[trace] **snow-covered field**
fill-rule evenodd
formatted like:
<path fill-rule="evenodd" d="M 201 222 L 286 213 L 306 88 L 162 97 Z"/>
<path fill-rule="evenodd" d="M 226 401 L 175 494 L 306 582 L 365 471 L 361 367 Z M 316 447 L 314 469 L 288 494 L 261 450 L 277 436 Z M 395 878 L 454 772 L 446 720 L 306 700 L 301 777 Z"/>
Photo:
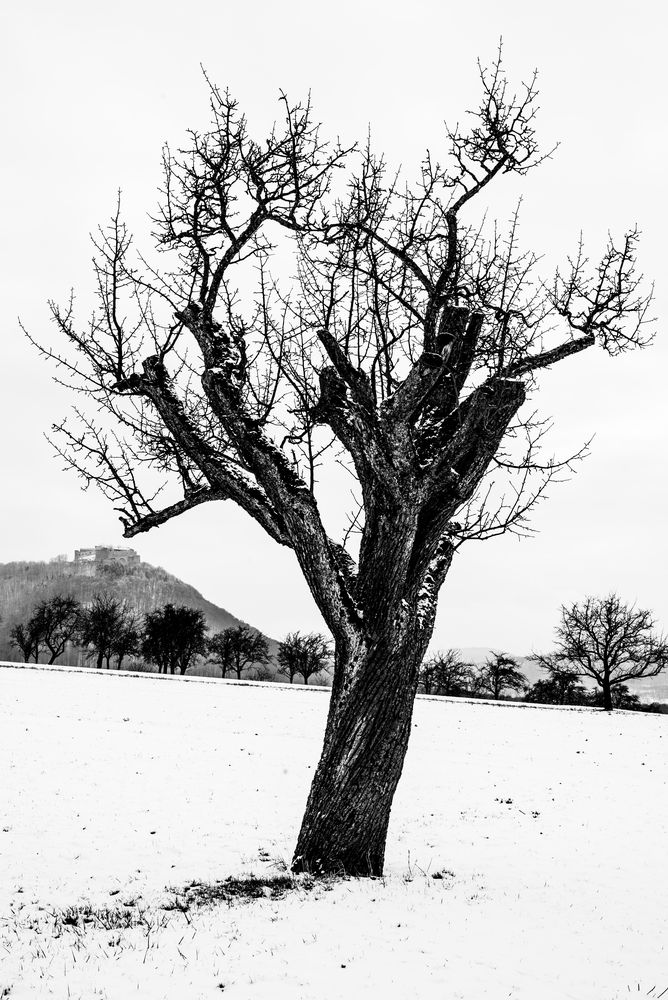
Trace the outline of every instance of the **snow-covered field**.
<path fill-rule="evenodd" d="M 666 859 L 668 854 L 667 725 L 663 716 L 418 699 L 411 745 L 393 810 L 384 880 L 345 881 L 256 900 L 182 912 L 161 907 L 176 898 L 168 889 L 233 875 L 276 875 L 290 858 L 323 734 L 328 695 L 324 690 L 93 673 L 0 668 L 0 997 L 81 1000 L 152 1000 L 396 998 L 491 1000 L 612 1000 L 632 995 L 660 996 L 668 987 Z M 62 924 L 65 908 L 88 901 L 95 908 L 133 914 L 128 929 Z"/>

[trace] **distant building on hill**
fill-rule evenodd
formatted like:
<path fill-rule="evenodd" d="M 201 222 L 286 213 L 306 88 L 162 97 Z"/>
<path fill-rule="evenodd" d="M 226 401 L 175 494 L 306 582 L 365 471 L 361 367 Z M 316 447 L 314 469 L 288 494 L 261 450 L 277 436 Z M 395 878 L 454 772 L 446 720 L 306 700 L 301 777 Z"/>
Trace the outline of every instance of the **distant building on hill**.
<path fill-rule="evenodd" d="M 96 571 L 104 567 L 114 564 L 130 567 L 139 565 L 141 561 L 137 552 L 128 548 L 120 548 L 109 546 L 95 546 L 95 547 L 75 550 L 74 557 L 74 565 L 79 569 Z"/>

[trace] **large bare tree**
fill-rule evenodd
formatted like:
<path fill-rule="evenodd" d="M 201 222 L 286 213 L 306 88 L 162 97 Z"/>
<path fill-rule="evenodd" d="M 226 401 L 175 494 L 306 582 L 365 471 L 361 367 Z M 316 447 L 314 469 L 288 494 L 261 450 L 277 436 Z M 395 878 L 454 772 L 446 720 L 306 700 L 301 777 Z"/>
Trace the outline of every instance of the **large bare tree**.
<path fill-rule="evenodd" d="M 668 642 L 665 636 L 657 632 L 654 617 L 650 611 L 626 604 L 614 593 L 603 598 L 587 597 L 582 601 L 561 608 L 561 619 L 557 629 L 557 648 L 551 658 L 540 657 L 539 662 L 551 659 L 575 671 L 578 676 L 592 678 L 601 689 L 604 709 L 610 712 L 615 706 L 615 694 L 630 680 L 656 676 L 668 666 Z"/>
<path fill-rule="evenodd" d="M 644 344 L 649 299 L 635 270 L 636 231 L 608 243 L 598 263 L 589 262 L 582 246 L 548 282 L 536 275 L 537 256 L 519 247 L 516 215 L 506 230 L 477 221 L 471 212 L 506 175 L 523 176 L 542 161 L 534 130 L 537 97 L 535 76 L 513 93 L 499 60 L 480 72 L 482 100 L 467 129 L 446 130 L 443 160 L 427 152 L 413 182 L 393 173 L 368 143 L 352 150 L 324 141 L 309 104 L 292 104 L 282 95 L 282 120 L 261 143 L 253 140 L 234 99 L 210 84 L 211 124 L 205 132 L 190 131 L 182 150 L 164 149 L 160 207 L 154 217 L 155 256 L 139 253 L 118 211 L 94 240 L 98 305 L 85 327 L 75 320 L 73 301 L 51 309 L 69 349 L 46 348 L 67 381 L 98 406 L 59 426 L 59 452 L 87 483 L 97 483 L 118 508 L 128 538 L 206 502 L 232 501 L 254 518 L 274 541 L 292 549 L 335 643 L 335 669 L 324 745 L 307 804 L 293 863 L 296 870 L 381 874 L 391 805 L 406 753 L 420 665 L 433 630 L 438 592 L 463 542 L 526 529 L 527 513 L 568 464 L 545 460 L 538 451 L 545 427 L 527 403 L 541 371 L 596 345 L 613 355 Z M 354 484 L 350 524 L 328 528 L 318 507 L 320 466 L 330 460 L 347 468 Z"/>

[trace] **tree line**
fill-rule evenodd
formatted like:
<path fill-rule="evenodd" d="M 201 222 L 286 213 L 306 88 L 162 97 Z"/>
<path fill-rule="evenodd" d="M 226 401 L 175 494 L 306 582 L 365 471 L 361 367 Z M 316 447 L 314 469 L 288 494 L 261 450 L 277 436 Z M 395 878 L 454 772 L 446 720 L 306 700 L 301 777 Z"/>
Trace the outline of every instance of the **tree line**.
<path fill-rule="evenodd" d="M 10 631 L 10 645 L 22 653 L 25 661 L 56 663 L 69 646 L 79 647 L 98 669 L 114 667 L 120 670 L 126 661 L 138 658 L 161 673 L 185 675 L 196 664 L 203 661 L 219 668 L 222 676 L 249 677 L 256 680 L 273 680 L 275 675 L 268 669 L 271 659 L 267 638 L 245 625 L 232 626 L 210 635 L 203 611 L 187 606 L 168 603 L 142 616 L 125 601 L 105 593 L 97 593 L 86 606 L 71 595 L 58 595 L 38 602 L 27 620 L 15 624 Z M 304 635 L 297 631 L 288 634 L 278 647 L 276 674 L 286 676 L 292 684 L 297 676 L 306 684 L 314 677 L 322 676 L 329 672 L 332 655 L 328 639 L 316 633 Z"/>
<path fill-rule="evenodd" d="M 554 651 L 534 654 L 529 658 L 545 671 L 546 676 L 530 685 L 517 659 L 495 650 L 482 666 L 465 662 L 457 649 L 441 650 L 422 662 L 419 677 L 419 689 L 425 694 L 455 697 L 471 697 L 512 698 L 540 704 L 601 706 L 604 710 L 646 708 L 661 709 L 661 705 L 641 706 L 638 696 L 629 691 L 627 681 L 657 676 L 668 664 L 668 642 L 656 632 L 654 618 L 650 611 L 623 603 L 617 594 L 611 594 L 603 598 L 588 597 L 578 603 L 562 607 Z M 595 687 L 585 687 L 582 680 L 594 681 Z"/>

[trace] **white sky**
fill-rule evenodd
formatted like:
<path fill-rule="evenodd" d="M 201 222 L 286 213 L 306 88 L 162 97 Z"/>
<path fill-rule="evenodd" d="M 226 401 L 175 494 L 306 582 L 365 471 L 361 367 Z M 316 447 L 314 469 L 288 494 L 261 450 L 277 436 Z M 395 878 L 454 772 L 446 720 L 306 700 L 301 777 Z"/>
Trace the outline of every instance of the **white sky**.
<path fill-rule="evenodd" d="M 668 479 L 666 452 L 668 421 L 666 307 L 666 97 L 664 5 L 658 2 L 480 2 L 456 5 L 437 0 L 335 3 L 203 0 L 192 6 L 174 0 L 15 2 L 0 12 L 0 74 L 2 81 L 0 308 L 2 312 L 0 418 L 2 462 L 0 561 L 43 558 L 106 541 L 133 545 L 145 560 L 164 567 L 200 589 L 205 596 L 278 638 L 293 628 L 321 628 L 321 621 L 292 554 L 278 546 L 231 504 L 203 507 L 127 544 L 110 503 L 61 469 L 42 434 L 70 405 L 18 330 L 18 315 L 37 337 L 52 337 L 45 300 L 90 287 L 88 232 L 107 218 L 121 186 L 128 220 L 140 240 L 149 233 L 145 213 L 155 207 L 161 143 L 178 144 L 186 128 L 207 125 L 207 101 L 199 64 L 238 97 L 259 137 L 276 114 L 279 87 L 295 99 L 309 91 L 327 133 L 352 142 L 372 126 L 376 148 L 411 169 L 426 148 L 443 149 L 442 120 L 455 121 L 478 102 L 475 59 L 490 60 L 503 34 L 507 70 L 517 81 L 538 66 L 542 93 L 539 132 L 546 145 L 561 140 L 557 156 L 524 182 L 524 242 L 558 260 L 574 247 L 580 228 L 594 253 L 607 235 L 637 222 L 643 232 L 642 267 L 656 282 L 657 341 L 650 350 L 613 360 L 594 351 L 561 366 L 544 378 L 541 409 L 555 417 L 554 450 L 573 450 L 595 432 L 592 454 L 569 484 L 558 487 L 533 518 L 539 536 L 521 543 L 509 538 L 464 546 L 442 592 L 433 646 L 492 646 L 520 653 L 549 646 L 560 603 L 615 589 L 626 599 L 653 608 L 662 627 L 668 627 L 666 594 Z M 510 185 L 500 194 L 495 213 L 504 220 L 520 189 Z"/>

